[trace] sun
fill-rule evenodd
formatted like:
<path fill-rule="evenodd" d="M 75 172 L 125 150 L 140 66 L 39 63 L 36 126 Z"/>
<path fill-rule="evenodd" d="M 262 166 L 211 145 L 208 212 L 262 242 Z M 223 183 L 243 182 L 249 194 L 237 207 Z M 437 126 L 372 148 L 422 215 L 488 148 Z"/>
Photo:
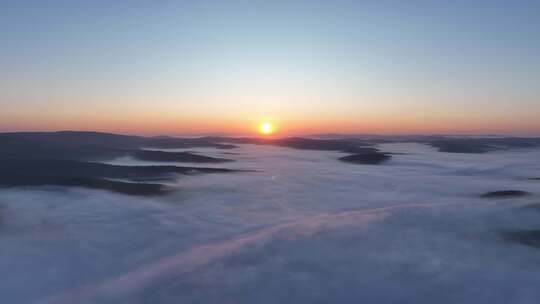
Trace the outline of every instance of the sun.
<path fill-rule="evenodd" d="M 264 122 L 260 124 L 258 128 L 259 133 L 263 134 L 264 135 L 269 135 L 273 133 L 274 131 L 274 126 L 269 122 Z"/>

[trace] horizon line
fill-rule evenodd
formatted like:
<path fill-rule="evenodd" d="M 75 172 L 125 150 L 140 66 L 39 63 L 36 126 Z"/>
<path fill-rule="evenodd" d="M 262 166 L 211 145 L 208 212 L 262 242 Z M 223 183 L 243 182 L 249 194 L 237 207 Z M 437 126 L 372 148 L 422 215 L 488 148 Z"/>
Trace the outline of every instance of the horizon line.
<path fill-rule="evenodd" d="M 161 133 L 145 134 L 133 132 L 123 132 L 96 130 L 84 130 L 62 129 L 56 130 L 0 130 L 0 134 L 35 133 L 92 133 L 131 136 L 150 137 L 190 137 L 194 138 L 201 137 L 245 137 L 254 138 L 254 137 L 271 139 L 282 138 L 307 137 L 307 138 L 328 137 L 409 137 L 505 137 L 540 138 L 540 135 L 508 134 L 482 133 L 389 133 L 385 134 L 379 133 L 350 133 L 346 132 L 342 133 L 337 132 L 321 133 L 315 133 L 293 134 L 281 136 L 278 134 L 267 136 L 250 133 L 237 134 L 225 132 L 205 132 L 186 134 L 169 134 Z"/>

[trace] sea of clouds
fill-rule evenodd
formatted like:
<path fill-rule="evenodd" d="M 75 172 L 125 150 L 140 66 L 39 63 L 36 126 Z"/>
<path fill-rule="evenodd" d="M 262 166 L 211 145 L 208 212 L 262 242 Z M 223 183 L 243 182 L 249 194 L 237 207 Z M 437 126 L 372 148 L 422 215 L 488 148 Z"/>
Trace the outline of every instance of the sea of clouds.
<path fill-rule="evenodd" d="M 381 151 L 395 153 L 391 160 L 381 165 L 356 165 L 338 162 L 341 153 L 300 150 L 268 146 L 242 145 L 234 150 L 191 149 L 206 155 L 231 158 L 237 161 L 216 166 L 252 170 L 238 173 L 185 176 L 170 184 L 179 190 L 162 197 L 136 197 L 78 188 L 38 187 L 0 189 L 0 303 L 538 303 L 540 296 L 540 249 L 506 241 L 500 237 L 500 232 L 540 228 L 540 210 L 529 207 L 540 202 L 540 181 L 526 179 L 540 176 L 540 149 L 492 152 L 487 154 L 458 154 L 442 153 L 422 144 L 380 144 Z M 516 189 L 534 193 L 529 197 L 491 200 L 479 197 L 483 192 Z M 122 158 L 111 162 L 117 164 L 157 164 Z"/>

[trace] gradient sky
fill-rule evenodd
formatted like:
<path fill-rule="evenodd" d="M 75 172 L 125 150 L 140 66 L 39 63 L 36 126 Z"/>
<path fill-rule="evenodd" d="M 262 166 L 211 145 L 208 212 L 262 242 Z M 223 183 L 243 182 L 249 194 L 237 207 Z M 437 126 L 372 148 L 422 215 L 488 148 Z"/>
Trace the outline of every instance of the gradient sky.
<path fill-rule="evenodd" d="M 176 1 L 50 1 L 0 0 L 0 131 L 77 129 L 149 134 L 251 133 L 259 121 L 272 120 L 282 134 L 323 133 L 379 133 L 383 134 L 426 133 L 487 133 L 540 135 L 540 1 Z"/>

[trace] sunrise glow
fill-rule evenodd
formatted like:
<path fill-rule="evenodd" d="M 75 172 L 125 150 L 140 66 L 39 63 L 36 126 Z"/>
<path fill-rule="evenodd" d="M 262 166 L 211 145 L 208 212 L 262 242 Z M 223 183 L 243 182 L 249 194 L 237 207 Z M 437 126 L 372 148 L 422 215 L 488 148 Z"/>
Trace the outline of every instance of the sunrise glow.
<path fill-rule="evenodd" d="M 269 122 L 264 122 L 260 124 L 258 128 L 259 133 L 263 135 L 269 135 L 273 133 L 274 131 L 274 126 Z"/>

